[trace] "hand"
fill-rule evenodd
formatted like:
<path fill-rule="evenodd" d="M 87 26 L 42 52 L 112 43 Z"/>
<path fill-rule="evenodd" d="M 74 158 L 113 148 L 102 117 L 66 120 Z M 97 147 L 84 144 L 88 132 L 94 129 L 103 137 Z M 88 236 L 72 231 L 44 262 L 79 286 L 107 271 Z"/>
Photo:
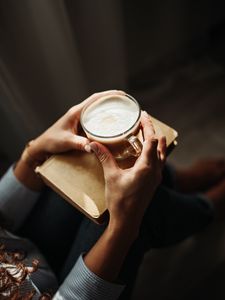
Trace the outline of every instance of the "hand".
<path fill-rule="evenodd" d="M 161 181 L 163 167 L 165 162 L 166 152 L 166 141 L 164 137 L 157 139 L 154 130 L 150 117 L 146 112 L 142 112 L 141 119 L 141 123 L 143 130 L 144 139 L 142 153 L 136 161 L 133 167 L 125 170 L 120 169 L 112 155 L 106 147 L 101 144 L 93 141 L 90 146 L 95 153 L 102 165 L 104 173 L 105 183 L 105 195 L 110 215 L 110 222 L 114 225 L 130 225 L 130 221 L 138 229 L 146 208 L 149 204 L 157 187 Z M 146 186 L 148 186 L 148 195 L 144 196 L 146 193 Z"/>
<path fill-rule="evenodd" d="M 161 175 L 166 155 L 166 141 L 164 137 L 157 139 L 148 113 L 142 112 L 141 119 L 141 124 L 143 128 L 144 139 L 142 152 L 133 167 L 125 170 L 120 169 L 113 157 L 106 147 L 96 142 L 90 144 L 91 148 L 95 153 L 102 165 L 106 184 L 105 187 L 105 196 L 108 203 L 108 208 L 110 215 L 109 223 L 106 229 L 100 238 L 84 258 L 86 266 L 93 272 L 100 277 L 109 281 L 114 281 L 117 277 L 122 266 L 125 258 L 133 242 L 138 235 L 140 224 L 146 208 L 149 204 L 157 187 L 161 180 Z M 148 188 L 148 194 L 146 195 L 146 185 Z"/>
<path fill-rule="evenodd" d="M 37 191 L 43 188 L 43 183 L 41 179 L 37 177 L 34 171 L 35 167 L 43 162 L 50 155 L 58 153 L 76 149 L 84 151 L 90 151 L 89 142 L 87 138 L 77 135 L 78 131 L 78 126 L 80 118 L 81 112 L 84 106 L 89 104 L 97 100 L 101 97 L 107 95 L 114 94 L 125 94 L 121 91 L 107 91 L 103 92 L 94 94 L 81 103 L 73 107 L 63 116 L 54 124 L 41 135 L 34 140 L 30 142 L 28 147 L 26 147 L 22 155 L 20 160 L 18 161 L 14 170 L 14 173 L 18 180 L 30 189 Z"/>
<path fill-rule="evenodd" d="M 38 162 L 41 162 L 45 160 L 46 156 L 53 154 L 64 152 L 75 149 L 90 152 L 89 141 L 86 137 L 81 136 L 77 135 L 78 133 L 78 126 L 82 109 L 87 105 L 99 99 L 100 97 L 112 94 L 118 94 L 120 95 L 125 93 L 121 91 L 106 91 L 104 92 L 96 93 L 91 96 L 79 104 L 73 107 L 54 124 L 41 135 L 30 143 L 28 150 L 28 154 L 31 159 Z"/>

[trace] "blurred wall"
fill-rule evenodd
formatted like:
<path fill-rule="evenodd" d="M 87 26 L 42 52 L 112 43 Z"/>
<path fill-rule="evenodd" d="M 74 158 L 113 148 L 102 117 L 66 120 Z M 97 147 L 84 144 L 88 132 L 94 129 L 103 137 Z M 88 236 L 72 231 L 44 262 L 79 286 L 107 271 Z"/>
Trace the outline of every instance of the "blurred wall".
<path fill-rule="evenodd" d="M 157 72 L 162 72 L 165 67 L 172 65 L 181 60 L 186 58 L 194 53 L 198 53 L 208 47 L 210 31 L 215 27 L 224 22 L 225 18 L 224 1 L 220 0 L 169 0 L 160 0 L 156 1 L 140 0 L 123 0 L 123 6 L 127 49 L 129 70 L 129 77 L 135 79 L 145 70 Z M 159 74 L 152 73 L 152 78 Z"/>
<path fill-rule="evenodd" d="M 82 100 L 94 91 L 103 89 L 120 88 L 126 89 L 126 72 L 123 45 L 123 26 L 121 25 L 120 6 L 118 1 L 103 1 L 97 0 L 93 2 L 87 1 L 39 0 L 0 1 L 0 132 L 1 136 L 0 145 L 1 151 L 7 154 L 12 159 L 16 158 L 24 145 L 28 140 L 38 135 L 69 108 Z"/>
<path fill-rule="evenodd" d="M 135 84 L 140 86 L 143 81 L 142 73 L 151 79 L 157 77 L 167 65 L 173 66 L 177 60 L 188 56 L 193 49 L 207 46 L 207 35 L 211 28 L 224 20 L 225 14 L 222 1 L 202 1 L 175 0 L 171 1 L 123 0 L 98 0 L 92 1 L 80 0 L 0 0 L 0 150 L 12 159 L 16 158 L 26 142 L 40 133 L 62 114 L 71 106 L 79 102 L 93 92 L 108 89 L 117 89 L 132 90 Z"/>

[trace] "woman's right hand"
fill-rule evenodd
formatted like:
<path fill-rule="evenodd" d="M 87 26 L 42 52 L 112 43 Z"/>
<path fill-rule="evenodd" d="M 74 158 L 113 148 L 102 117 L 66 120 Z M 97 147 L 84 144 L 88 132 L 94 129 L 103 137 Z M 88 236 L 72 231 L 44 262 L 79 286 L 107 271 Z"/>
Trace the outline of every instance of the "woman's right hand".
<path fill-rule="evenodd" d="M 135 163 L 133 167 L 124 170 L 119 167 L 112 155 L 106 147 L 99 143 L 93 142 L 90 144 L 91 148 L 95 153 L 102 165 L 104 173 L 105 183 L 105 194 L 110 216 L 109 224 L 120 229 L 128 226 L 133 228 L 136 234 L 138 234 L 140 224 L 145 211 L 151 200 L 157 187 L 161 181 L 162 175 L 162 170 L 165 162 L 166 152 L 166 142 L 165 137 L 160 138 L 156 138 L 153 126 L 150 117 L 146 112 L 142 112 L 141 119 L 141 123 L 143 130 L 143 134 L 144 138 L 143 147 L 141 154 Z"/>
<path fill-rule="evenodd" d="M 96 142 L 90 143 L 90 147 L 95 153 L 102 165 L 105 179 L 105 195 L 108 206 L 110 217 L 109 223 L 101 237 L 87 254 L 84 258 L 84 262 L 89 269 L 101 278 L 112 282 L 116 280 L 129 250 L 134 241 L 137 237 L 142 219 L 145 211 L 150 202 L 153 197 L 155 191 L 161 180 L 162 169 L 165 161 L 166 151 L 166 143 L 165 138 L 161 138 L 157 139 L 151 121 L 150 116 L 146 113 L 142 111 L 141 120 L 141 124 L 143 128 L 144 139 L 142 152 L 132 168 L 126 169 L 120 169 L 113 157 L 106 147 Z"/>

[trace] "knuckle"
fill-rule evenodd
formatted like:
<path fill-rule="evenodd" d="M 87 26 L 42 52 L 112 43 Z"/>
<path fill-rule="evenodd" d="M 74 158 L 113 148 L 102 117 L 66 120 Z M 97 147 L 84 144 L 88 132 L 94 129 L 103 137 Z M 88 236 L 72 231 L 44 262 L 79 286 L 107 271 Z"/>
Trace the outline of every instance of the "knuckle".
<path fill-rule="evenodd" d="M 143 174 L 141 174 L 137 171 L 135 172 L 131 172 L 133 173 L 129 174 L 129 178 L 130 182 L 131 182 L 135 183 L 138 179 L 139 181 L 140 176 L 141 178 Z"/>
<path fill-rule="evenodd" d="M 77 106 L 75 106 L 71 107 L 67 112 L 67 115 L 70 117 L 74 115 L 75 114 L 77 110 Z"/>
<path fill-rule="evenodd" d="M 70 108 L 69 108 L 67 112 L 69 114 L 73 113 L 74 111 L 74 106 Z"/>
<path fill-rule="evenodd" d="M 84 148 L 82 143 L 78 142 L 76 142 L 75 145 L 76 145 L 76 149 L 79 150 L 83 150 L 83 148 Z"/>
<path fill-rule="evenodd" d="M 71 141 L 72 140 L 68 139 L 68 137 L 64 137 L 61 141 L 64 147 L 70 147 L 71 145 Z"/>
<path fill-rule="evenodd" d="M 151 166 L 145 163 L 141 165 L 136 172 L 136 176 L 144 176 L 148 174 L 151 170 Z"/>
<path fill-rule="evenodd" d="M 149 151 L 151 148 L 151 140 L 152 139 L 149 138 L 145 139 L 144 144 L 144 145 L 147 151 Z"/>
<path fill-rule="evenodd" d="M 45 140 L 45 144 L 47 148 L 49 148 L 53 145 L 58 144 L 58 140 L 57 140 L 52 136 L 51 136 L 47 137 L 47 139 Z"/>

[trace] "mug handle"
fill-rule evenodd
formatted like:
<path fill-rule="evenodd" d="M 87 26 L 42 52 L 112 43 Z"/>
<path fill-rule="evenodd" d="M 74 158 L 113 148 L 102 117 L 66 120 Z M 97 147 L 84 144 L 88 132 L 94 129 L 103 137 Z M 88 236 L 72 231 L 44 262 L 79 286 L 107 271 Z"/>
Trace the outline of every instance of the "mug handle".
<path fill-rule="evenodd" d="M 118 160 L 118 161 L 126 159 L 130 157 L 138 157 L 141 153 L 143 146 L 141 142 L 136 136 L 132 135 L 126 137 L 126 139 L 130 145 L 130 146 L 125 149 L 122 153 L 118 153 L 118 155 L 114 157 Z"/>
<path fill-rule="evenodd" d="M 131 146 L 127 149 L 128 154 L 131 156 L 138 157 L 141 153 L 143 146 L 141 142 L 136 136 L 132 135 L 127 137 L 127 141 L 129 142 Z"/>

